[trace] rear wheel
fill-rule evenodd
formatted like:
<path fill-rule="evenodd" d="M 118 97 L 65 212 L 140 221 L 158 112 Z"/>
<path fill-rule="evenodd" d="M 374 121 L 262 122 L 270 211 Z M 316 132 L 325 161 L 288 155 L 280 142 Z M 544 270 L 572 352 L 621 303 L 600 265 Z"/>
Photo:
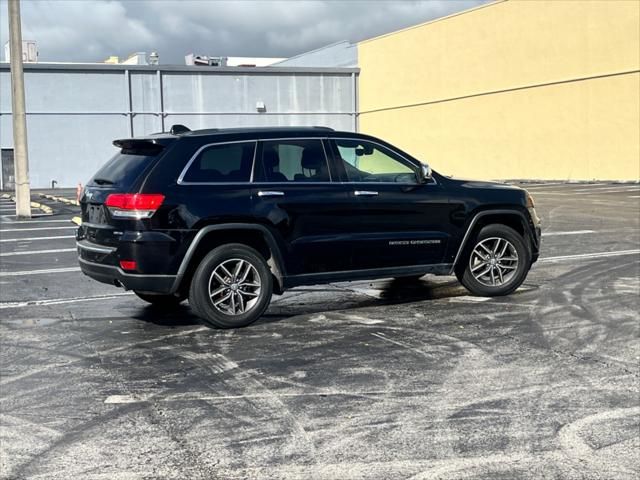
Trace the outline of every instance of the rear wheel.
<path fill-rule="evenodd" d="M 504 225 L 494 224 L 483 227 L 473 241 L 472 246 L 467 253 L 465 264 L 456 269 L 456 275 L 461 282 L 471 293 L 481 296 L 497 296 L 510 294 L 518 288 L 524 281 L 528 272 L 530 263 L 530 255 L 524 240 L 521 235 L 511 228 Z"/>
<path fill-rule="evenodd" d="M 220 328 L 234 328 L 247 326 L 259 319 L 270 303 L 273 287 L 273 280 L 271 272 L 263 257 L 254 249 L 242 244 L 228 244 L 216 248 L 206 255 L 194 273 L 189 292 L 189 301 L 196 314 L 208 325 Z"/>
<path fill-rule="evenodd" d="M 155 306 L 166 308 L 171 308 L 176 307 L 187 297 L 184 295 L 169 295 L 159 294 L 145 293 L 134 291 L 135 294 L 141 299 Z"/>

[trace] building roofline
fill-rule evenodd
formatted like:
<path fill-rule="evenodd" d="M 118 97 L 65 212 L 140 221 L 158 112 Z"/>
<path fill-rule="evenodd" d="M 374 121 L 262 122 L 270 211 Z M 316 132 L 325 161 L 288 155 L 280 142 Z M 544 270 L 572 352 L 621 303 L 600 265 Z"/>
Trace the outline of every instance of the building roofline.
<path fill-rule="evenodd" d="M 425 26 L 435 23 L 451 19 L 455 17 L 475 12 L 482 9 L 500 4 L 510 0 L 496 0 L 491 2 L 474 7 L 452 14 L 434 19 L 415 25 L 391 32 L 357 42 L 358 45 L 381 39 L 390 36 L 406 32 L 407 31 Z"/>
<path fill-rule="evenodd" d="M 272 65 L 277 65 L 284 62 L 294 59 L 309 55 L 309 54 L 316 53 L 320 51 L 346 43 L 347 45 L 352 47 L 356 45 L 348 40 L 344 39 L 339 41 L 316 48 L 312 50 L 306 51 L 284 59 Z"/>
<path fill-rule="evenodd" d="M 361 72 L 359 68 L 346 67 L 342 68 L 332 67 L 278 67 L 274 66 L 256 67 L 217 67 L 170 65 L 134 65 L 91 63 L 23 63 L 24 71 L 40 70 L 45 71 L 120 71 L 140 71 L 185 73 L 230 74 L 245 74 L 249 73 L 258 75 L 281 74 L 343 74 L 348 75 Z M 10 71 L 10 64 L 3 61 L 0 65 L 0 71 Z"/>

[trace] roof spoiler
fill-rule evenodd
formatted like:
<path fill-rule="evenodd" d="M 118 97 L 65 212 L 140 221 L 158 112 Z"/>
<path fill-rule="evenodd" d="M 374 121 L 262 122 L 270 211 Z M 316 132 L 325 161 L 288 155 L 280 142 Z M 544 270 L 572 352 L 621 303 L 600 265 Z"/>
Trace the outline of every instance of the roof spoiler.
<path fill-rule="evenodd" d="M 158 142 L 154 139 L 118 139 L 113 141 L 113 145 L 123 150 L 130 151 L 147 151 L 158 152 L 164 148 L 164 145 Z"/>

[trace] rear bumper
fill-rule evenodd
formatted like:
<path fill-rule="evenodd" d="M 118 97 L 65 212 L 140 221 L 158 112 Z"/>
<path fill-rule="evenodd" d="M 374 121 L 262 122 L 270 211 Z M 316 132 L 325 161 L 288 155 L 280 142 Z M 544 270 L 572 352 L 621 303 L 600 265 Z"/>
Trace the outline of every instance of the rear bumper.
<path fill-rule="evenodd" d="M 80 266 L 82 272 L 93 279 L 103 283 L 123 287 L 128 290 L 168 294 L 173 292 L 176 279 L 176 275 L 157 275 L 135 274 L 126 273 L 118 267 L 88 261 L 79 257 L 78 259 Z"/>

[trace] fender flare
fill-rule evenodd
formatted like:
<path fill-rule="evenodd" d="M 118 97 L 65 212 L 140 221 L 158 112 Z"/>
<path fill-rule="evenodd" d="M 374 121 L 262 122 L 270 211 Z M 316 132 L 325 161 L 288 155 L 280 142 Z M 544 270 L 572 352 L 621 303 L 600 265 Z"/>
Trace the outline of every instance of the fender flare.
<path fill-rule="evenodd" d="M 454 274 L 456 266 L 466 246 L 472 231 L 479 219 L 488 215 L 516 215 L 520 218 L 526 231 L 528 231 L 528 236 L 531 236 L 530 228 L 528 224 L 528 221 L 525 215 L 522 211 L 515 209 L 490 209 L 481 211 L 475 214 L 468 226 L 464 236 L 451 266 L 450 275 Z"/>
<path fill-rule="evenodd" d="M 175 293 L 178 289 L 183 279 L 192 258 L 199 244 L 205 236 L 211 232 L 217 231 L 238 230 L 251 230 L 260 232 L 263 236 L 271 253 L 276 268 L 272 270 L 281 286 L 285 275 L 285 267 L 281 251 L 271 231 L 263 225 L 246 223 L 226 223 L 206 226 L 199 230 L 189 246 L 182 260 L 172 287 L 171 292 Z"/>

